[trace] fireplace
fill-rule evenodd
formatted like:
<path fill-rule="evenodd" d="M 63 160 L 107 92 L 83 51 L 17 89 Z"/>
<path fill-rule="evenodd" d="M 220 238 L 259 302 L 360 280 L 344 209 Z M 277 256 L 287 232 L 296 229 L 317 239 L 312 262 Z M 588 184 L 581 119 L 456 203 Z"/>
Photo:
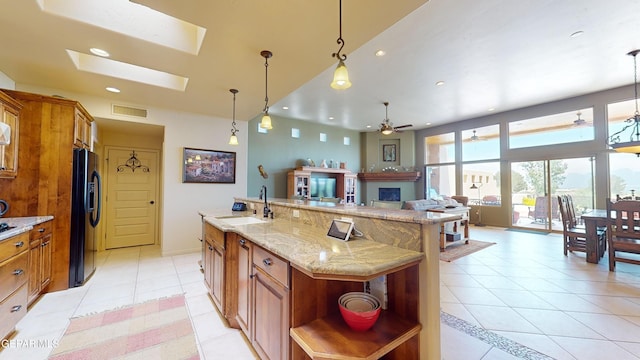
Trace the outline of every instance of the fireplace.
<path fill-rule="evenodd" d="M 401 197 L 400 196 L 400 188 L 379 188 L 379 199 L 377 200 L 384 201 L 400 201 Z"/>

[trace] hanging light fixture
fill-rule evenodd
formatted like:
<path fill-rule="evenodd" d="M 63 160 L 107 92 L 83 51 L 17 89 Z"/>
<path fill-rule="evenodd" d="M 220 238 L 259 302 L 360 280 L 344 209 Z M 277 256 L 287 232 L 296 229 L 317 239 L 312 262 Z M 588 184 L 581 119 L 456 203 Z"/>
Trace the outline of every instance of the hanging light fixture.
<path fill-rule="evenodd" d="M 266 50 L 262 50 L 260 55 L 265 58 L 265 106 L 263 110 L 264 115 L 261 120 L 260 127 L 267 130 L 272 129 L 272 124 L 271 119 L 268 112 L 269 111 L 268 100 L 269 102 L 268 95 L 268 58 L 272 57 L 272 52 Z"/>
<path fill-rule="evenodd" d="M 340 54 L 341 51 L 345 44 L 342 38 L 342 0 L 339 0 L 339 36 L 337 42 L 340 46 L 337 52 L 332 54 L 332 57 L 338 58 L 339 62 L 335 71 L 331 87 L 335 89 L 347 89 L 352 85 L 350 81 L 348 76 L 348 72 L 344 62 L 348 57 L 344 54 Z"/>
<path fill-rule="evenodd" d="M 638 91 L 637 68 L 637 61 L 636 56 L 640 53 L 640 49 L 631 51 L 627 55 L 633 56 L 634 60 L 634 81 L 635 103 L 635 114 L 631 117 L 625 120 L 626 125 L 619 131 L 610 136 L 608 142 L 610 147 L 614 149 L 616 152 L 633 153 L 640 157 L 640 114 L 638 104 Z M 628 129 L 632 129 L 629 137 L 629 141 L 621 142 L 620 135 Z"/>
<path fill-rule="evenodd" d="M 236 95 L 239 91 L 236 89 L 231 89 L 229 90 L 233 95 L 233 111 L 231 135 L 229 140 L 229 144 L 232 145 L 238 145 L 238 139 L 236 135 L 236 133 L 240 131 L 236 128 L 235 113 Z"/>

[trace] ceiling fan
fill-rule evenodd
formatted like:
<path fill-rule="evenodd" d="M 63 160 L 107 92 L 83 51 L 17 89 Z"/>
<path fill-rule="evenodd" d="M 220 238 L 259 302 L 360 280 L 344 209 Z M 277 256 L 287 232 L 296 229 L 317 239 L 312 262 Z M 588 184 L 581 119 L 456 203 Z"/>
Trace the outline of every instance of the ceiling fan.
<path fill-rule="evenodd" d="M 574 126 L 582 126 L 591 123 L 586 120 L 581 118 L 581 112 L 577 112 L 576 115 L 577 115 L 577 119 L 574 120 L 573 123 Z"/>
<path fill-rule="evenodd" d="M 412 124 L 408 124 L 394 127 L 392 123 L 389 121 L 388 116 L 388 108 L 389 102 L 384 102 L 385 108 L 385 118 L 381 124 L 379 130 L 382 134 L 386 135 L 390 135 L 394 132 L 400 132 L 402 131 L 398 129 L 401 129 L 414 126 Z"/>
<path fill-rule="evenodd" d="M 473 142 L 474 141 L 487 140 L 485 139 L 480 137 L 476 134 L 476 130 L 473 130 L 473 134 L 470 138 L 469 136 L 469 140 Z"/>

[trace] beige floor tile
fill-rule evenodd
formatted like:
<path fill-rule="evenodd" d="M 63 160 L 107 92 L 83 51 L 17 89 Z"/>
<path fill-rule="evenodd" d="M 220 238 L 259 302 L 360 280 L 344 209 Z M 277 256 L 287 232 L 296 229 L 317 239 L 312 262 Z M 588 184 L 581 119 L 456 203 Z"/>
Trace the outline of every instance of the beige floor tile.
<path fill-rule="evenodd" d="M 201 345 L 204 355 L 204 360 L 217 360 L 222 359 L 245 360 L 253 360 L 257 358 L 253 352 L 249 348 L 242 336 L 237 332 L 233 333 L 228 333 L 208 340 L 202 343 Z"/>
<path fill-rule="evenodd" d="M 578 295 L 568 293 L 548 292 L 543 292 L 539 291 L 534 294 L 543 299 L 554 306 L 556 308 L 560 310 L 567 311 L 594 313 L 608 313 L 608 311 L 584 299 Z"/>
<path fill-rule="evenodd" d="M 524 288 L 512 280 L 508 278 L 503 276 L 487 275 L 472 275 L 470 276 L 484 287 L 488 289 L 503 289 L 524 290 Z"/>
<path fill-rule="evenodd" d="M 453 294 L 461 303 L 466 304 L 490 305 L 497 306 L 506 306 L 506 304 L 488 290 L 483 288 L 471 287 L 449 286 L 449 289 Z"/>
<path fill-rule="evenodd" d="M 508 306 L 514 308 L 546 309 L 556 309 L 555 307 L 544 300 L 538 297 L 532 292 L 525 290 L 499 289 L 490 289 L 489 291 L 492 293 L 504 303 Z"/>
<path fill-rule="evenodd" d="M 441 274 L 440 278 L 440 282 L 448 286 L 454 286 L 475 287 L 480 288 L 483 286 L 470 276 L 468 274 L 460 273 L 454 274 Z"/>
<path fill-rule="evenodd" d="M 534 334 L 517 332 L 495 331 L 500 335 L 519 343 L 557 360 L 575 360 L 575 358 L 546 335 L 540 334 Z"/>
<path fill-rule="evenodd" d="M 638 358 L 628 351 L 614 343 L 609 341 L 593 339 L 586 339 L 574 337 L 570 337 L 550 336 L 555 342 L 577 359 L 582 360 L 601 360 L 605 359 L 626 360 L 637 360 Z"/>
<path fill-rule="evenodd" d="M 640 343 L 640 326 L 621 317 L 615 315 L 586 313 L 580 313 L 568 312 L 569 315 L 592 329 L 607 339 L 616 341 L 633 342 Z"/>
<path fill-rule="evenodd" d="M 563 312 L 558 310 L 526 309 L 515 308 L 514 310 L 544 333 L 548 335 L 569 336 L 594 339 L 604 339 L 603 337 L 590 328 Z"/>
<path fill-rule="evenodd" d="M 604 296 L 584 295 L 580 295 L 580 297 L 587 301 L 592 303 L 604 309 L 612 314 L 618 315 L 622 315 L 637 316 L 640 312 L 640 303 L 635 302 L 627 298 L 620 297 L 614 296 Z"/>
<path fill-rule="evenodd" d="M 476 319 L 467 309 L 463 304 L 455 303 L 441 303 L 441 310 L 449 314 L 453 315 L 474 325 L 478 326 L 482 326 Z"/>
<path fill-rule="evenodd" d="M 482 359 L 488 353 L 492 346 L 482 341 L 450 327 L 445 325 L 441 327 L 442 340 L 441 343 L 441 355 L 442 359 L 451 360 L 469 360 Z"/>
<path fill-rule="evenodd" d="M 467 309 L 482 326 L 484 328 L 490 330 L 496 330 L 531 333 L 541 333 L 541 331 L 514 310 L 505 306 L 465 305 Z"/>

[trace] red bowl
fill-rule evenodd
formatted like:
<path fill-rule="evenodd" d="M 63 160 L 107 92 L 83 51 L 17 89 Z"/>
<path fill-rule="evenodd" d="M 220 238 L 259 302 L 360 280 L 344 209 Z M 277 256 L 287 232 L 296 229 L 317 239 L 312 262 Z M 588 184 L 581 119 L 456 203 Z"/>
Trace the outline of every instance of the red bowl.
<path fill-rule="evenodd" d="M 346 308 L 341 304 L 339 304 L 340 313 L 347 324 L 352 330 L 361 332 L 369 330 L 373 326 L 377 320 L 379 316 L 381 310 L 380 306 L 374 309 L 369 311 L 359 312 L 353 311 Z"/>

